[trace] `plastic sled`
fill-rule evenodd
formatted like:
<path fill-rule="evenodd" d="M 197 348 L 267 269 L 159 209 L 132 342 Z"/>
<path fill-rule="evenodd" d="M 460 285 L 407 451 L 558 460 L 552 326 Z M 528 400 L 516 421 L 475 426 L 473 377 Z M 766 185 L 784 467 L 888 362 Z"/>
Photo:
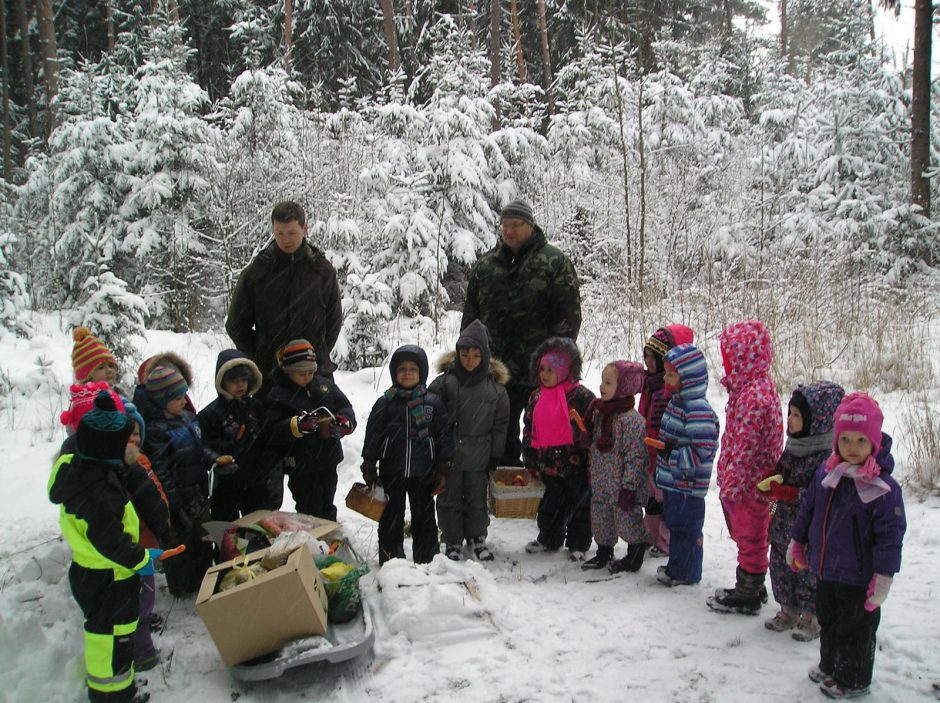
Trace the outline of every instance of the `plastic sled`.
<path fill-rule="evenodd" d="M 285 644 L 280 650 L 232 667 L 230 671 L 235 678 L 242 681 L 259 681 L 279 677 L 288 669 L 317 662 L 337 663 L 356 658 L 370 651 L 374 645 L 375 635 L 369 604 L 363 592 L 361 598 L 361 607 L 357 616 L 347 623 L 329 623 L 326 634 L 296 639 Z M 336 556 L 350 563 L 360 564 L 361 560 L 345 538 L 343 544 L 336 552 Z"/>

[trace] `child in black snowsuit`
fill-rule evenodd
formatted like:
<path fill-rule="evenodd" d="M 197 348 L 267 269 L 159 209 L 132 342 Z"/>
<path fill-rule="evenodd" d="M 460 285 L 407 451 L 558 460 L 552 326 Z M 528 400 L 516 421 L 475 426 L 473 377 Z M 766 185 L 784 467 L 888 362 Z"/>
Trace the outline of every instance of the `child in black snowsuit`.
<path fill-rule="evenodd" d="M 317 373 L 318 367 L 315 351 L 308 340 L 300 339 L 291 341 L 277 352 L 277 366 L 272 373 L 272 386 L 266 397 L 266 422 L 263 436 L 266 445 L 282 451 L 289 476 L 288 484 L 298 512 L 335 521 L 337 513 L 334 499 L 337 482 L 337 468 L 343 457 L 340 439 L 354 431 L 356 424 L 355 415 L 348 399 L 333 381 Z"/>
<path fill-rule="evenodd" d="M 201 524 L 211 519 L 208 498 L 208 473 L 219 455 L 204 444 L 196 416 L 189 408 L 187 379 L 192 377 L 188 364 L 174 355 L 174 364 L 150 366 L 146 376 L 146 382 L 135 389 L 134 402 L 146 423 L 147 430 L 143 448 L 159 478 L 169 503 L 173 542 L 186 544 L 186 552 L 166 563 L 165 574 L 170 592 L 176 597 L 198 592 L 205 572 L 212 562 L 212 547 Z"/>
<path fill-rule="evenodd" d="M 101 390 L 94 400 L 94 408 L 80 419 L 74 439 L 75 453 L 63 453 L 55 464 L 48 485 L 50 501 L 60 505 L 60 523 L 63 535 L 71 548 L 73 560 L 69 569 L 69 586 L 84 615 L 86 680 L 89 701 L 127 702 L 137 700 L 134 673 L 132 636 L 137 626 L 140 584 L 139 574 L 153 574 L 152 559 L 160 554 L 160 550 L 148 551 L 139 544 L 138 516 L 116 471 L 122 467 L 127 441 L 133 429 L 132 424 L 119 408 L 120 400 L 107 390 Z"/>
<path fill-rule="evenodd" d="M 403 542 L 405 502 L 407 496 L 411 509 L 414 563 L 429 563 L 439 551 L 438 535 L 435 517 L 434 496 L 444 490 L 453 456 L 453 444 L 446 406 L 440 397 L 427 391 L 428 361 L 425 352 L 416 345 L 403 345 L 392 354 L 389 366 L 393 384 L 376 402 L 370 412 L 362 454 L 362 472 L 365 482 L 371 486 L 381 479 L 388 500 L 378 527 L 380 565 L 392 558 L 405 558 Z"/>
<path fill-rule="evenodd" d="M 274 461 L 268 461 L 260 438 L 264 415 L 264 404 L 255 395 L 262 385 L 262 375 L 254 363 L 239 350 L 229 349 L 219 353 L 216 366 L 215 387 L 219 396 L 197 414 L 204 442 L 221 457 L 216 462 L 210 499 L 211 515 L 214 520 L 230 521 L 258 509 L 276 510 L 280 507 L 283 494 L 283 477 L 279 469 L 274 476 Z M 232 462 L 226 462 L 222 457 L 232 457 Z"/>

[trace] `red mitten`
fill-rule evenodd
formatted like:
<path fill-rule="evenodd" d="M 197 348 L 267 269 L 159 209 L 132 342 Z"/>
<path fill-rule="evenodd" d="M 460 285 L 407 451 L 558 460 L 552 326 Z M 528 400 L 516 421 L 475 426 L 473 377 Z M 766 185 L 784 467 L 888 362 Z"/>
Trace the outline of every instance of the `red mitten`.
<path fill-rule="evenodd" d="M 336 415 L 333 424 L 333 437 L 341 438 L 351 434 L 354 428 L 350 419 L 342 415 Z"/>
<path fill-rule="evenodd" d="M 790 503 L 796 503 L 799 499 L 799 488 L 778 483 L 772 483 L 767 495 L 772 500 Z"/>

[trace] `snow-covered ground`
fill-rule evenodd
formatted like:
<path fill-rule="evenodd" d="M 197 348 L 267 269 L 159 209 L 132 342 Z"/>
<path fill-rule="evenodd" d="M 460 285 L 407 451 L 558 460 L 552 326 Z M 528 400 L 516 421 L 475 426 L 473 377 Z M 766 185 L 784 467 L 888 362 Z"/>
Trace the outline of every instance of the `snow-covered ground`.
<path fill-rule="evenodd" d="M 238 683 L 227 673 L 190 600 L 175 600 L 161 589 L 156 609 L 166 617 L 166 629 L 154 638 L 163 655 L 162 666 L 139 676 L 155 702 L 189 700 L 204 702 L 319 700 L 352 701 L 756 701 L 824 700 L 805 672 L 817 661 L 818 643 L 800 643 L 762 627 L 775 610 L 768 604 L 759 618 L 713 614 L 704 603 L 714 589 L 732 584 L 735 556 L 713 488 L 707 499 L 704 578 L 700 586 L 666 589 L 655 581 L 656 560 L 647 561 L 639 573 L 616 576 L 584 572 L 562 554 L 526 555 L 522 546 L 535 536 L 534 520 L 493 519 L 489 535 L 498 560 L 485 566 L 472 561 L 453 563 L 440 556 L 428 567 L 397 561 L 377 570 L 375 524 L 346 509 L 341 500 L 358 475 L 362 430 L 347 438 L 337 494 L 340 521 L 357 550 L 376 568 L 362 581 L 375 618 L 377 637 L 372 657 L 341 665 L 316 665 L 290 671 L 280 679 L 254 684 Z M 11 391 L 0 397 L 0 483 L 3 499 L 0 545 L 0 702 L 83 701 L 81 616 L 70 595 L 66 575 L 70 552 L 59 537 L 57 510 L 45 497 L 51 459 L 62 436 L 56 422 L 70 374 L 71 340 L 50 316 L 42 319 L 47 336 L 30 341 L 0 340 L 0 380 L 31 389 L 27 397 Z M 871 702 L 932 700 L 931 684 L 940 680 L 940 577 L 940 500 L 906 492 L 909 525 L 902 568 L 884 608 Z M 143 353 L 173 349 L 193 363 L 197 379 L 192 395 L 200 407 L 211 399 L 215 354 L 228 343 L 223 336 L 151 332 Z M 386 369 L 337 374 L 337 381 L 351 399 L 361 422 L 388 378 Z M 902 410 L 900 395 L 879 397 L 887 414 L 886 431 L 894 433 Z M 903 481 L 907 464 L 904 437 L 896 437 L 898 478 Z M 710 399 L 722 417 L 726 398 L 713 375 Z M 597 363 L 591 366 L 584 382 L 594 389 L 600 383 Z M 451 342 L 447 341 L 430 350 L 432 359 Z M 451 322 L 444 337 L 453 339 Z M 42 356 L 45 372 L 35 363 Z"/>

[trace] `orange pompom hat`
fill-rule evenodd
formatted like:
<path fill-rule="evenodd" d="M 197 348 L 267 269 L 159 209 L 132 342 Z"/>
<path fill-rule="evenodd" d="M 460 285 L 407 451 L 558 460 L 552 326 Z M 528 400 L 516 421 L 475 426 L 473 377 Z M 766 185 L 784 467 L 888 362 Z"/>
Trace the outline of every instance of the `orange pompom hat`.
<path fill-rule="evenodd" d="M 72 362 L 75 378 L 79 382 L 84 382 L 93 371 L 102 363 L 108 361 L 116 365 L 117 363 L 114 356 L 100 340 L 92 335 L 91 331 L 87 327 L 81 326 L 73 329 L 73 338 L 74 342 L 72 354 Z"/>

